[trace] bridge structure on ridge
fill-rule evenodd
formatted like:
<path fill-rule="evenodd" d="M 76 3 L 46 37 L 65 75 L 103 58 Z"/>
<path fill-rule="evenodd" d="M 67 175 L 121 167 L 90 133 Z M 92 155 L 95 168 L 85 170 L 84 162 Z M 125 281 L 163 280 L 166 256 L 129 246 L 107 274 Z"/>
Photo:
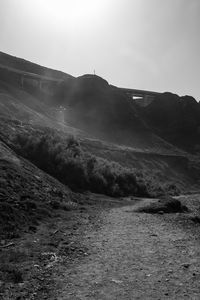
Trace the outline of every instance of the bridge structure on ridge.
<path fill-rule="evenodd" d="M 151 91 L 137 89 L 125 88 L 119 88 L 121 91 L 130 97 L 135 100 L 136 103 L 142 106 L 145 106 L 152 102 L 155 98 L 157 96 L 161 94 L 162 93 Z"/>

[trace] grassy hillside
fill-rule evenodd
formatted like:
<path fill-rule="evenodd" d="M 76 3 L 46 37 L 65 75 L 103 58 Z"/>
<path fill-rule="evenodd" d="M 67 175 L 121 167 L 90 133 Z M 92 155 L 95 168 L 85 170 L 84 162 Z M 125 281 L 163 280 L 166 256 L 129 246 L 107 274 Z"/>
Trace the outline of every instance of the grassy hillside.
<path fill-rule="evenodd" d="M 55 214 L 55 207 L 67 210 L 73 209 L 76 205 L 73 201 L 73 193 L 68 188 L 52 177 L 43 172 L 32 164 L 18 155 L 1 141 L 0 142 L 0 200 L 0 238 L 11 238 L 18 237 L 19 233 L 22 231 L 36 230 L 39 221 L 52 216 Z"/>

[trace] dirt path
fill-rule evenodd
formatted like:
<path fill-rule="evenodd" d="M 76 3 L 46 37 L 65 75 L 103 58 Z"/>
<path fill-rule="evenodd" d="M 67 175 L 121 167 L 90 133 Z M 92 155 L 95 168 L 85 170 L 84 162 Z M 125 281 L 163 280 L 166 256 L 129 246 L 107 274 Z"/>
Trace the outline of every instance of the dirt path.
<path fill-rule="evenodd" d="M 84 243 L 91 249 L 90 254 L 80 261 L 82 262 L 76 262 L 67 269 L 59 280 L 61 288 L 55 299 L 62 300 L 91 299 L 95 300 L 120 299 L 187 299 L 200 299 L 200 245 L 199 226 L 184 222 L 178 214 L 154 215 L 137 213 L 133 212 L 133 206 L 124 206 L 126 207 L 114 208 L 109 211 L 103 212 L 99 221 L 101 225 L 97 231 L 88 231 L 84 239 Z"/>

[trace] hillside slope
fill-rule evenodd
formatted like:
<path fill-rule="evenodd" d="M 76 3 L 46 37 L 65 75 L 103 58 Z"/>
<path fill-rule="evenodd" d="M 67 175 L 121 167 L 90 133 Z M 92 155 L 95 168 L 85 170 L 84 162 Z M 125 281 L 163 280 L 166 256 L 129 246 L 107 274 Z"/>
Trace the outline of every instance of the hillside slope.
<path fill-rule="evenodd" d="M 0 140 L 0 200 L 1 198 L 0 207 L 0 237 L 5 239 L 18 237 L 19 233 L 22 231 L 28 231 L 35 230 L 39 221 L 54 215 L 54 208 L 56 202 L 58 207 L 68 209 L 75 207 L 76 203 L 73 203 L 73 193 L 68 188 L 52 177 L 43 172 L 28 161 L 19 156 L 4 143 Z"/>
<path fill-rule="evenodd" d="M 0 53 L 0 298 L 5 299 L 71 299 L 81 294 L 94 299 L 100 295 L 127 298 L 131 295 L 142 295 L 151 297 L 163 295 L 173 298 L 174 294 L 183 297 L 187 294 L 196 297 L 198 286 L 198 267 L 194 260 L 198 258 L 198 248 L 197 237 L 199 222 L 199 196 L 181 199 L 185 207 L 180 204 L 179 213 L 171 214 L 163 210 L 162 201 L 155 198 L 165 196 L 163 200 L 173 204 L 178 202 L 167 195 L 199 191 L 200 157 L 188 153 L 186 148 L 181 149 L 164 133 L 166 122 L 158 132 L 161 120 L 157 115 L 152 119 L 156 106 L 149 113 L 140 110 L 121 91 L 98 76 L 86 75 L 76 78 L 66 74 L 39 66 L 29 62 Z M 157 214 L 149 215 L 132 209 L 151 204 L 157 204 Z M 137 282 L 137 276 L 142 284 L 133 289 L 133 282 Z M 198 122 L 198 115 L 194 114 L 195 127 Z M 131 274 L 135 274 L 132 282 L 128 283 L 127 278 L 131 279 Z M 160 258 L 164 259 L 164 266 L 160 267 Z M 122 275 L 120 279 L 116 277 L 116 271 Z M 105 279 L 105 284 L 99 280 L 99 276 Z M 159 115 L 162 108 L 157 102 Z M 179 245 L 184 250 L 180 256 Z M 155 246 L 155 254 L 149 249 Z M 178 140 L 179 130 L 175 131 Z M 102 263 L 108 267 L 102 269 Z M 192 259 L 185 263 L 187 257 Z M 191 120 L 193 115 L 193 109 L 190 115 Z M 179 289 L 183 281 L 184 287 Z"/>
<path fill-rule="evenodd" d="M 37 102 L 37 112 L 40 112 L 40 106 L 42 112 L 51 110 L 56 118 L 61 120 L 94 136 L 112 142 L 119 144 L 123 144 L 142 149 L 147 148 L 153 148 L 158 146 L 164 149 L 172 149 L 171 145 L 153 133 L 139 116 L 134 108 L 129 102 L 127 97 L 117 88 L 108 84 L 106 80 L 94 75 L 86 75 L 75 78 L 67 74 L 63 75 L 63 73 L 45 68 L 11 56 L 1 53 L 0 58 L 0 84 L 1 90 L 6 90 L 7 95 L 11 95 L 29 106 L 34 107 Z M 42 107 L 42 104 L 46 104 L 48 108 Z"/>
<path fill-rule="evenodd" d="M 186 191 L 198 188 L 199 168 L 199 161 L 197 157 L 192 157 L 186 152 L 166 141 L 161 134 L 157 133 L 150 122 L 146 112 L 138 110 L 135 106 L 130 104 L 130 100 L 117 88 L 109 85 L 107 81 L 95 75 L 85 75 L 77 78 L 61 75 L 57 71 L 53 78 L 44 78 L 45 70 L 40 66 L 36 66 L 31 63 L 5 55 L 3 57 L 4 68 L 0 72 L 0 102 L 1 134 L 9 136 L 26 127 L 33 131 L 39 126 L 58 130 L 59 134 L 63 139 L 66 135 L 73 134 L 79 140 L 84 150 L 96 156 L 116 162 L 125 167 L 144 172 L 156 182 L 175 184 L 182 190 Z M 21 80 L 24 75 L 20 70 L 26 70 L 26 82 L 21 86 Z M 5 76 L 5 68 L 9 68 L 10 77 Z M 45 82 L 46 86 L 42 89 L 38 82 Z M 35 78 L 33 72 L 38 72 Z M 156 106 L 160 107 L 159 100 Z M 54 74 L 53 70 L 49 73 Z M 12 68 L 15 63 L 15 69 Z"/>
<path fill-rule="evenodd" d="M 0 52 L 0 68 L 5 68 L 18 72 L 30 73 L 35 74 L 42 76 L 50 77 L 56 79 L 66 79 L 74 77 L 70 75 L 63 72 L 51 69 L 31 62 L 2 52 Z"/>
<path fill-rule="evenodd" d="M 168 141 L 178 147 L 190 152 L 199 152 L 200 144 L 200 104 L 193 97 L 189 96 L 179 97 L 178 95 L 170 93 L 164 93 L 156 96 L 154 101 L 147 106 L 139 109 L 142 117 L 146 122 L 150 126 L 154 132 L 164 139 Z"/>

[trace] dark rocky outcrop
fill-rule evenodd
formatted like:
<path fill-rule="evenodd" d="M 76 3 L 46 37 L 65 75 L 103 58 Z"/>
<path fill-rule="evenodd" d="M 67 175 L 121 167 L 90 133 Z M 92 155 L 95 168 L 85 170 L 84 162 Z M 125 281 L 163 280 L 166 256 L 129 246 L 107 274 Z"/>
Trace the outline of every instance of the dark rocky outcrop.
<path fill-rule="evenodd" d="M 179 97 L 178 95 L 166 92 L 157 96 L 153 102 L 146 107 L 140 109 L 142 116 L 150 127 L 159 135 L 163 138 L 168 140 L 169 142 L 186 150 L 193 152 L 200 143 L 200 106 L 198 102 L 191 96 L 187 96 Z"/>

